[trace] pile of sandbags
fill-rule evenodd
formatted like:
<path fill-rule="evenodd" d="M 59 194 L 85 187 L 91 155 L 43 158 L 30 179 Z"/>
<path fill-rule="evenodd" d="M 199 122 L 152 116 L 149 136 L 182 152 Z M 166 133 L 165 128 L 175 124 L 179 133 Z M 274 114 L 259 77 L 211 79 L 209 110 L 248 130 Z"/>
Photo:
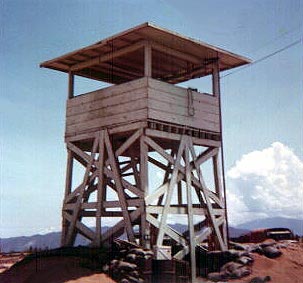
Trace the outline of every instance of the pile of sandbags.
<path fill-rule="evenodd" d="M 270 239 L 272 240 L 265 240 L 264 242 L 256 244 L 251 244 L 249 243 L 247 244 L 231 243 L 234 249 L 238 250 L 242 250 L 246 251 L 250 253 L 257 253 L 265 256 L 269 258 L 275 258 L 281 256 L 282 253 L 280 249 L 283 247 L 285 247 L 286 243 L 279 243 L 274 240 Z"/>
<path fill-rule="evenodd" d="M 212 270 L 212 272 L 208 273 L 207 278 L 212 281 L 217 282 L 224 280 L 233 279 L 238 279 L 247 276 L 251 274 L 251 266 L 253 262 L 253 259 L 249 253 L 244 251 L 228 250 L 230 251 L 220 252 L 209 252 L 207 256 L 209 258 L 213 258 L 213 254 L 216 253 L 216 256 L 220 256 L 221 252 L 223 261 L 220 262 L 224 265 L 218 266 L 216 271 Z"/>
<path fill-rule="evenodd" d="M 151 269 L 151 262 L 153 254 L 151 250 L 144 250 L 140 248 L 131 248 L 129 249 L 123 249 L 118 253 L 116 254 L 116 258 L 111 261 L 109 265 L 105 266 L 104 271 L 108 273 L 113 279 L 120 283 L 141 283 L 145 282 L 144 277 L 144 271 L 149 263 Z"/>

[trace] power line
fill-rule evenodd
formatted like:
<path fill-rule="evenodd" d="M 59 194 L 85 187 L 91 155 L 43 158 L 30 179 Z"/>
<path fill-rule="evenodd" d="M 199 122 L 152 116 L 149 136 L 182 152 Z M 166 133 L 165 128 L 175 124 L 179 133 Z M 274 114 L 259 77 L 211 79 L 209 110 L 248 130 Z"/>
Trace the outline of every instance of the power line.
<path fill-rule="evenodd" d="M 261 58 L 256 60 L 250 64 L 246 65 L 241 68 L 234 71 L 226 74 L 226 75 L 221 76 L 221 79 L 228 76 L 243 70 L 244 69 L 251 66 L 261 62 L 282 52 L 300 43 L 301 43 L 302 39 L 299 39 L 286 46 L 265 56 Z"/>
<path fill-rule="evenodd" d="M 283 37 L 287 35 L 289 35 L 293 33 L 295 31 L 299 30 L 301 27 L 301 25 L 299 25 L 294 28 L 287 31 L 282 32 L 282 33 L 271 40 L 270 40 L 266 42 L 261 46 L 260 46 L 256 49 L 250 51 L 249 53 L 255 53 L 260 50 L 274 42 Z"/>

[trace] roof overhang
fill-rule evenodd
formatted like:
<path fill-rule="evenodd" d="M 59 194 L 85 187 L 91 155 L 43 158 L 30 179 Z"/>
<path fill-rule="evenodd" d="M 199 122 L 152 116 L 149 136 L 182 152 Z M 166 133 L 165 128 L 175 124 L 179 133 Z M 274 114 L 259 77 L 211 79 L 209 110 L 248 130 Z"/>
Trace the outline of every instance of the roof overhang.
<path fill-rule="evenodd" d="M 69 53 L 51 60 L 41 63 L 40 67 L 48 68 L 85 77 L 116 84 L 133 80 L 144 76 L 144 46 L 150 43 L 152 50 L 152 77 L 164 81 L 171 83 L 179 83 L 191 79 L 208 75 L 212 73 L 213 67 L 213 63 L 218 61 L 220 72 L 247 64 L 251 62 L 249 59 L 200 41 L 189 38 L 168 30 L 161 28 L 149 23 L 145 23 L 81 49 Z"/>

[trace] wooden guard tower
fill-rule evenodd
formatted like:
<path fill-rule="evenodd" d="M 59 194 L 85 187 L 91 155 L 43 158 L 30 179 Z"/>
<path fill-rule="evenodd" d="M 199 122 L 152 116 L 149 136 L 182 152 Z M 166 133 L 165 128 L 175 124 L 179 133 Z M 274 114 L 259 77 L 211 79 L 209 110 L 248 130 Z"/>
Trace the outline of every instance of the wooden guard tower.
<path fill-rule="evenodd" d="M 222 131 L 220 101 L 219 72 L 249 63 L 248 59 L 147 23 L 146 23 L 84 48 L 43 63 L 40 66 L 69 73 L 69 86 L 66 113 L 66 124 L 65 139 L 68 153 L 67 162 L 66 185 L 62 213 L 63 220 L 62 235 L 62 246 L 73 246 L 77 233 L 89 239 L 95 247 L 109 242 L 114 238 L 126 233 L 128 240 L 135 243 L 137 237 L 143 247 L 162 246 L 167 239 L 179 245 L 179 249 L 171 255 L 180 259 L 190 252 L 192 261 L 195 262 L 195 245 L 208 240 L 209 249 L 227 249 L 227 227 L 223 171 L 220 153 L 222 149 Z M 80 76 L 109 83 L 112 86 L 74 97 L 74 76 Z M 175 84 L 205 76 L 212 76 L 212 93 L 208 94 L 181 87 Z M 183 215 L 189 228 L 183 233 L 172 228 L 168 219 L 178 220 Z M 84 169 L 82 181 L 78 184 L 72 183 L 73 167 L 77 161 Z M 203 164 L 210 161 L 212 168 L 213 187 L 208 186 L 204 179 Z M 115 225 L 106 231 L 101 230 L 106 217 L 116 217 L 117 221 Z M 93 218 L 95 225 L 84 224 L 86 218 Z M 161 184 L 155 187 L 155 180 L 162 176 Z"/>

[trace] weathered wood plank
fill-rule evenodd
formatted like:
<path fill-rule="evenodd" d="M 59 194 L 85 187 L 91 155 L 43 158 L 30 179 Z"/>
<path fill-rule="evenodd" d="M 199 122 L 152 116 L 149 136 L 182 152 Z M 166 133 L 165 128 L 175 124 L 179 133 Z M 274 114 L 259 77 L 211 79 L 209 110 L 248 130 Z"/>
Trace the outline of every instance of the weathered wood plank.
<path fill-rule="evenodd" d="M 113 126 L 117 125 L 122 124 L 133 122 L 146 120 L 147 118 L 147 108 L 143 109 L 135 110 L 130 113 L 124 112 L 126 113 L 120 113 L 115 115 L 102 118 L 95 119 L 90 121 L 73 125 L 69 126 L 66 126 L 66 136 L 70 136 L 75 134 L 79 134 L 83 132 L 91 131 L 95 131 L 102 128 L 109 126 Z"/>
<path fill-rule="evenodd" d="M 147 98 L 147 89 L 145 86 L 144 88 L 140 88 L 126 92 L 121 93 L 117 93 L 114 95 L 108 97 L 104 97 L 102 91 L 100 91 L 99 95 L 95 97 L 95 99 L 91 101 L 84 103 L 82 102 L 76 105 L 71 106 L 67 105 L 66 112 L 67 119 L 68 117 L 76 115 L 94 111 L 95 110 L 104 109 L 102 108 L 110 107 L 121 104 L 126 103 L 130 101 L 134 101 L 141 98 Z"/>
<path fill-rule="evenodd" d="M 146 129 L 146 135 L 148 136 L 166 139 L 171 140 L 176 140 L 176 141 L 180 140 L 182 135 L 181 134 L 169 133 L 157 130 L 151 129 Z M 215 141 L 207 139 L 196 138 L 192 138 L 194 144 L 197 145 L 207 146 L 214 147 L 220 147 L 221 142 L 219 141 Z"/>
<path fill-rule="evenodd" d="M 116 95 L 125 94 L 131 91 L 135 91 L 138 89 L 146 88 L 147 86 L 147 78 L 141 78 L 136 80 L 135 80 L 125 83 L 118 85 L 111 86 L 106 88 L 90 92 L 74 97 L 74 98 L 67 101 L 67 108 L 73 107 L 87 103 L 96 102 L 97 100 L 109 98 L 116 96 Z"/>
<path fill-rule="evenodd" d="M 125 226 L 127 233 L 129 241 L 134 242 L 135 242 L 134 232 L 132 227 L 131 220 L 130 216 L 127 210 L 127 204 L 122 184 L 118 169 L 118 167 L 116 163 L 116 160 L 109 137 L 107 132 L 105 132 L 105 145 L 107 150 L 109 162 L 112 170 L 113 175 L 113 179 L 115 182 L 120 203 L 124 220 L 125 222 Z"/>
<path fill-rule="evenodd" d="M 180 165 L 181 158 L 184 151 L 185 143 L 185 139 L 183 138 L 182 137 L 179 147 L 176 159 L 174 163 L 174 166 L 171 178 L 169 184 L 165 202 L 162 215 L 161 220 L 159 227 L 159 230 L 157 238 L 157 245 L 160 246 L 163 244 L 163 240 L 165 232 L 166 220 L 167 222 L 168 210 L 169 206 L 170 206 L 174 188 L 177 183 L 177 179 Z"/>
<path fill-rule="evenodd" d="M 187 117 L 189 116 L 188 111 L 188 107 L 187 102 L 183 104 L 185 105 L 180 106 L 173 102 L 163 102 L 157 99 L 153 99 L 149 98 L 148 101 L 148 107 L 152 109 L 153 109 L 167 113 L 171 113 L 175 115 L 178 115 Z M 189 117 L 194 117 L 198 119 L 216 123 L 217 125 L 219 122 L 219 114 L 217 113 L 212 113 L 204 106 L 205 107 L 199 105 L 193 104 L 194 113 L 195 114 Z"/>
<path fill-rule="evenodd" d="M 151 89 L 155 90 L 159 97 L 160 96 L 162 92 L 163 94 L 167 93 L 170 95 L 176 96 L 176 98 L 181 97 L 182 99 L 187 98 L 187 89 L 167 83 L 154 79 L 149 78 L 148 80 L 148 84 L 149 90 Z M 193 95 L 193 99 L 195 103 L 196 102 L 206 104 L 210 104 L 218 107 L 219 103 L 218 98 L 208 94 L 205 94 L 194 91 L 192 91 Z"/>
<path fill-rule="evenodd" d="M 143 98 L 132 101 L 128 101 L 125 103 L 118 104 L 114 106 L 108 107 L 106 107 L 92 111 L 80 114 L 67 117 L 66 122 L 67 127 L 71 125 L 79 124 L 103 118 L 108 118 L 115 115 L 124 113 L 127 115 L 131 114 L 132 111 L 134 111 L 142 109 L 147 108 L 147 99 Z"/>
<path fill-rule="evenodd" d="M 99 63 L 112 60 L 114 58 L 116 58 L 131 52 L 135 51 L 144 46 L 145 41 L 141 41 L 120 49 L 116 51 L 110 52 L 104 55 L 99 56 L 95 58 L 76 64 L 75 64 L 69 69 L 72 71 L 76 71 L 87 68 L 88 67 L 99 64 Z"/>
<path fill-rule="evenodd" d="M 194 116 L 188 116 L 176 115 L 175 113 L 171 113 L 149 108 L 148 111 L 148 118 L 167 122 L 196 128 L 218 133 L 220 132 L 220 125 L 217 123 L 204 120 L 202 120 Z"/>
<path fill-rule="evenodd" d="M 177 106 L 187 108 L 187 88 L 183 95 L 178 95 L 160 90 L 157 90 L 152 88 L 148 88 L 148 98 L 154 100 L 164 103 L 171 104 L 173 104 Z M 196 111 L 207 112 L 207 113 L 218 114 L 219 116 L 219 108 L 217 99 L 214 101 L 212 96 L 212 99 L 209 99 L 209 95 L 201 94 L 198 95 L 202 97 L 199 97 L 193 100 L 193 104 Z M 180 93 L 183 93 L 183 89 L 182 92 Z M 191 92 L 195 93 L 194 91 Z"/>

